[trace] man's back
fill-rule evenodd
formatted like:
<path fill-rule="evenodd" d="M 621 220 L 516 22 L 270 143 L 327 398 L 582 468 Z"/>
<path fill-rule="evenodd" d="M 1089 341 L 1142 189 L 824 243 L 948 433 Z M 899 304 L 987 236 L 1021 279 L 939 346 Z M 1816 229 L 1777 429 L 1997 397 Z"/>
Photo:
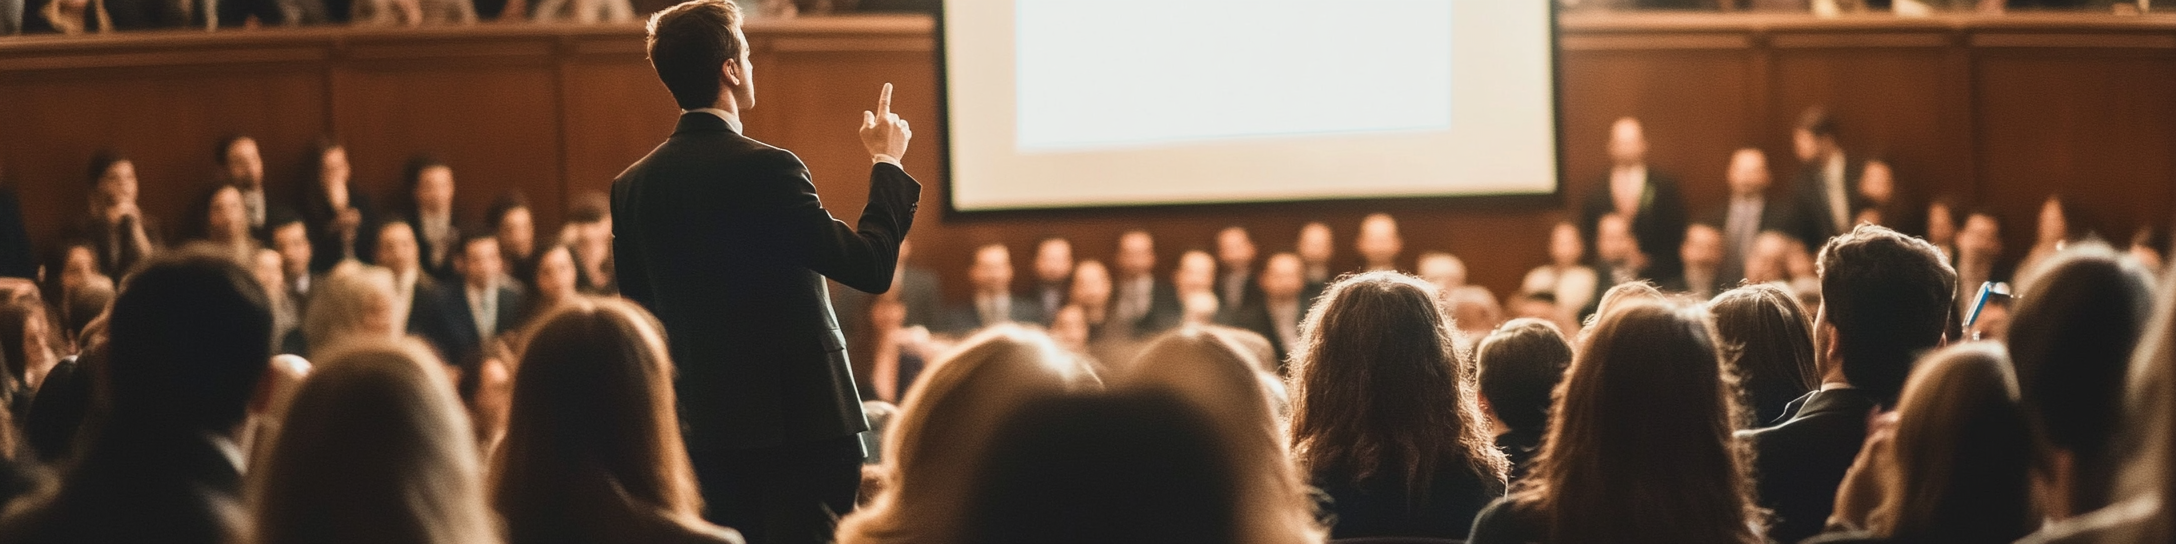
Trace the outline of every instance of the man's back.
<path fill-rule="evenodd" d="M 0 522 L 0 542 L 224 542 L 237 536 L 245 518 L 240 507 L 240 475 L 232 461 L 210 437 L 179 436 L 147 433 L 144 439 L 105 438 L 59 481 L 55 490 L 22 498 Z"/>
<path fill-rule="evenodd" d="M 1797 542 L 1820 532 L 1833 508 L 1836 492 L 1865 440 L 1868 419 L 1875 406 L 1874 401 L 1858 389 L 1843 388 L 1815 392 L 1797 401 L 1797 410 L 1782 423 L 1775 426 L 1740 432 L 1739 438 L 1752 441 L 1757 453 L 1758 489 L 1762 505 L 1773 510 L 1777 518 L 1769 530 L 1771 539 L 1778 542 Z"/>

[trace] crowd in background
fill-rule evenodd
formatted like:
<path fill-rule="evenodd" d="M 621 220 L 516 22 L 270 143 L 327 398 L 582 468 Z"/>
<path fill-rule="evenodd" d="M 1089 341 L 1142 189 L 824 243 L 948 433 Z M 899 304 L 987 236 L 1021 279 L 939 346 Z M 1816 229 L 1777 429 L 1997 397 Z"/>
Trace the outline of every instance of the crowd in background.
<path fill-rule="evenodd" d="M 19 34 L 100 34 L 121 31 L 168 29 L 225 31 L 304 26 L 415 27 L 499 23 L 635 23 L 675 2 L 660 0 L 0 0 L 0 36 Z M 766 17 L 790 17 L 800 14 L 825 14 L 848 11 L 933 11 L 935 0 L 747 0 L 751 14 Z"/>

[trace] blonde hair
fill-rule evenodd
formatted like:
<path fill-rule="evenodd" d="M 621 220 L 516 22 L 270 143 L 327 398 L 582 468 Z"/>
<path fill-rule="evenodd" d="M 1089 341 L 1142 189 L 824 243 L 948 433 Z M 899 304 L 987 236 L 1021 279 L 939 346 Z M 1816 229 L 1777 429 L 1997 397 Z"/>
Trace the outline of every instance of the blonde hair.
<path fill-rule="evenodd" d="M 1067 354 L 1043 333 L 1013 325 L 1000 325 L 977 334 L 937 361 L 907 392 L 897 417 L 884 439 L 880 492 L 864 507 L 841 519 L 836 535 L 841 544 L 944 541 L 960 533 L 957 526 L 976 468 L 974 457 L 984 450 L 999 419 L 1029 400 L 1072 391 L 1099 388 L 1101 383 L 1084 361 Z"/>
<path fill-rule="evenodd" d="M 309 299 L 303 321 L 303 335 L 313 354 L 319 353 L 351 336 L 376 332 L 387 332 L 390 339 L 402 335 L 409 310 L 409 301 L 398 298 L 393 272 L 386 268 L 346 260 L 329 271 Z M 391 307 L 391 331 L 368 331 L 368 320 L 374 301 L 385 300 Z"/>
<path fill-rule="evenodd" d="M 1225 332 L 1209 327 L 1189 326 L 1161 336 L 1146 347 L 1119 382 L 1124 387 L 1159 387 L 1173 392 L 1202 411 L 1223 435 L 1218 442 L 1228 445 L 1240 487 L 1232 495 L 1244 504 L 1235 505 L 1240 541 L 1270 543 L 1322 542 L 1327 529 L 1317 522 L 1308 488 L 1292 462 L 1274 401 L 1282 394 L 1281 386 L 1255 362 L 1249 350 Z"/>
<path fill-rule="evenodd" d="M 342 540 L 387 542 L 490 543 L 502 540 L 484 500 L 480 462 L 457 398 L 436 357 L 418 341 L 355 338 L 329 351 L 294 395 L 269 459 L 251 474 L 254 493 L 250 494 L 255 543 L 306 542 Z"/>

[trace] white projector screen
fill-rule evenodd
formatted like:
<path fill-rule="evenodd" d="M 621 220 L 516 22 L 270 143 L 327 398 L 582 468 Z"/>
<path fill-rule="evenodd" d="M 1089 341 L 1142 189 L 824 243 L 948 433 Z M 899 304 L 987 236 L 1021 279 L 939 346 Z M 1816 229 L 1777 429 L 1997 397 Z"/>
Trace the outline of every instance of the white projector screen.
<path fill-rule="evenodd" d="M 950 206 L 957 211 L 1553 193 L 1558 185 L 1558 157 L 1552 0 L 945 0 L 940 18 Z"/>

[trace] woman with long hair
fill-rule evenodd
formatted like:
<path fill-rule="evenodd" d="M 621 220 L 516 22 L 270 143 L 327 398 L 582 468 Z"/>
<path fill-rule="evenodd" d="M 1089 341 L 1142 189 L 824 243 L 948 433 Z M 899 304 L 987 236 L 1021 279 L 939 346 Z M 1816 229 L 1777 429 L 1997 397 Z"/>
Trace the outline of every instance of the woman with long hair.
<path fill-rule="evenodd" d="M 494 458 L 491 482 L 494 504 L 506 522 L 510 542 L 634 542 L 711 543 L 739 542 L 738 533 L 702 521 L 702 502 L 679 429 L 673 385 L 673 366 L 656 319 L 632 304 L 618 299 L 584 299 L 569 301 L 543 320 L 515 371 L 512 404 L 505 437 Z"/>
<path fill-rule="evenodd" d="M 2162 275 L 2151 321 L 2130 364 L 2120 430 L 2130 448 L 2125 459 L 2120 461 L 2109 506 L 2058 522 L 2021 541 L 2029 544 L 2165 542 L 2176 540 L 2176 511 L 2168 507 L 2176 500 L 2176 267 Z"/>
<path fill-rule="evenodd" d="M 2051 518 L 2060 519 L 2107 506 L 2119 476 L 2116 469 L 2121 458 L 2123 405 L 2122 393 L 2132 355 L 2152 314 L 2152 277 L 2140 263 L 2097 240 L 2074 244 L 2040 263 L 2014 304 L 2006 342 L 2018 383 L 2019 399 L 2039 445 L 2042 504 Z"/>
<path fill-rule="evenodd" d="M 1398 536 L 1456 538 L 1465 534 L 1478 510 L 1504 493 L 1509 462 L 1495 447 L 1480 410 L 1471 366 L 1454 350 L 1453 331 L 1433 284 L 1394 272 L 1370 272 L 1348 277 L 1330 286 L 1302 325 L 1292 369 L 1293 418 L 1290 431 L 1294 456 L 1314 484 L 1332 497 L 1337 518 L 1331 537 Z"/>
<path fill-rule="evenodd" d="M 1319 523 L 1306 485 L 1299 477 L 1291 461 L 1276 411 L 1276 400 L 1283 395 L 1275 377 L 1229 333 L 1207 327 L 1187 326 L 1152 341 L 1129 367 L 1131 371 L 1118 381 L 1122 387 L 1160 387 L 1171 391 L 1198 408 L 1225 434 L 1237 479 L 1237 526 L 1242 542 L 1269 543 L 1321 542 L 1327 532 Z"/>
<path fill-rule="evenodd" d="M 1791 292 L 1774 284 L 1753 284 L 1728 291 L 1711 300 L 1708 307 L 1713 319 L 1717 341 L 1726 361 L 1738 376 L 1755 425 L 1765 425 L 1783 415 L 1787 404 L 1818 387 L 1819 374 L 1816 363 L 1809 317 Z"/>
<path fill-rule="evenodd" d="M 969 481 L 978 469 L 975 457 L 991 439 L 999 419 L 1031 398 L 1100 387 L 1100 381 L 1085 363 L 1064 352 L 1044 334 L 1012 325 L 1000 325 L 974 335 L 938 361 L 909 388 L 899 413 L 884 437 L 883 463 L 876 478 L 881 489 L 867 504 L 841 519 L 836 535 L 841 544 L 944 542 L 964 529 L 956 526 Z"/>
<path fill-rule="evenodd" d="M 1542 542 L 1551 543 L 1670 542 L 1687 543 L 1756 543 L 1764 541 L 1763 516 L 1755 501 L 1750 447 L 1732 437 L 1742 420 L 1733 377 L 1722 361 L 1706 313 L 1661 302 L 1635 301 L 1605 314 L 1588 334 L 1559 387 L 1547 437 L 1530 470 L 1508 497 L 1491 505 L 1473 522 L 1470 544 Z"/>
<path fill-rule="evenodd" d="M 281 429 L 267 461 L 250 471 L 253 487 L 249 497 L 254 543 L 353 541 L 357 542 L 490 543 L 502 540 L 485 503 L 480 463 L 465 418 L 441 364 L 420 341 L 353 337 L 319 358 L 319 363 L 291 399 Z"/>

